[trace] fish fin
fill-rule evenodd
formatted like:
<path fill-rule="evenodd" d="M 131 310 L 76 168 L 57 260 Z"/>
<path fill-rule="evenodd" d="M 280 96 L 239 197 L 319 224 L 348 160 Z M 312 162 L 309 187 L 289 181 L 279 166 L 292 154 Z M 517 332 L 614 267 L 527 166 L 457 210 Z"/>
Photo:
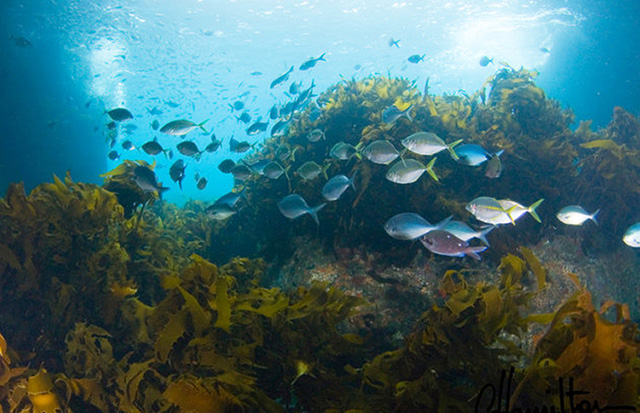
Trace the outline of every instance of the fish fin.
<path fill-rule="evenodd" d="M 488 247 L 491 246 L 486 238 L 486 235 L 494 229 L 497 228 L 493 225 L 489 225 L 479 231 L 475 238 L 479 239 L 482 242 Z"/>
<path fill-rule="evenodd" d="M 470 246 L 463 251 L 466 255 L 471 257 L 477 260 L 481 260 L 481 256 L 477 254 L 484 251 L 487 249 L 487 246 Z"/>
<path fill-rule="evenodd" d="M 359 141 L 354 148 L 357 151 L 355 152 L 360 152 L 362 150 L 365 145 L 366 144 L 362 141 Z"/>
<path fill-rule="evenodd" d="M 404 160 L 404 156 L 408 150 L 409 149 L 405 148 L 399 153 L 399 157 L 400 157 L 403 162 Z"/>
<path fill-rule="evenodd" d="M 327 181 L 328 179 L 327 170 L 330 168 L 331 164 L 332 163 L 327 163 L 321 167 L 321 170 L 322 174 Z"/>
<path fill-rule="evenodd" d="M 357 151 L 356 151 L 354 155 L 355 155 L 358 160 L 362 160 L 362 158 L 363 158 L 361 153 Z"/>
<path fill-rule="evenodd" d="M 463 141 L 463 139 L 459 139 L 459 140 L 453 142 L 447 145 L 447 148 L 450 153 L 452 158 L 457 161 L 459 160 L 459 157 L 453 148 L 459 144 Z"/>
<path fill-rule="evenodd" d="M 411 122 L 413 122 L 413 120 L 410 113 L 414 105 L 412 104 L 403 112 L 406 112 L 402 115 L 404 116 Z"/>
<path fill-rule="evenodd" d="M 206 133 L 208 134 L 209 132 L 205 129 L 203 125 L 210 120 L 209 118 L 205 120 L 197 125 L 197 126 L 201 129 Z"/>
<path fill-rule="evenodd" d="M 595 223 L 598 224 L 596 217 L 600 211 L 600 209 L 598 209 L 592 214 L 591 214 L 589 218 Z"/>
<path fill-rule="evenodd" d="M 288 181 L 290 181 L 290 176 L 289 178 L 288 172 L 290 169 L 292 165 L 291 164 L 289 165 L 285 168 L 284 169 L 284 174 Z"/>
<path fill-rule="evenodd" d="M 504 152 L 504 150 L 502 149 L 500 150 L 495 153 L 494 153 L 493 157 L 497 157 L 499 158 Z"/>
<path fill-rule="evenodd" d="M 433 158 L 428 164 L 426 167 L 426 170 L 429 175 L 437 182 L 440 180 L 433 169 L 433 167 L 437 158 L 435 157 L 433 157 Z"/>
<path fill-rule="evenodd" d="M 350 186 L 353 188 L 354 192 L 357 192 L 354 182 L 355 177 L 357 176 L 358 171 L 359 170 L 355 169 L 351 176 L 349 180 L 350 180 Z"/>
<path fill-rule="evenodd" d="M 506 213 L 510 220 L 513 226 L 514 224 L 515 226 L 515 221 L 512 216 L 511 214 L 515 209 L 518 205 L 513 205 L 513 206 L 506 210 L 502 209 L 502 211 Z M 498 208 L 495 208 L 495 210 L 498 210 Z"/>
<path fill-rule="evenodd" d="M 317 205 L 318 206 L 312 208 L 308 211 L 309 215 L 313 218 L 317 225 L 319 225 L 319 220 L 317 215 L 318 211 L 319 211 L 326 206 L 326 203 L 324 203 Z"/>
<path fill-rule="evenodd" d="M 321 61 L 326 61 L 326 59 L 324 59 L 324 57 L 326 53 L 327 52 L 325 52 L 320 55 L 322 56 L 320 56 L 316 59 L 314 60 L 318 61 L 323 60 Z"/>
<path fill-rule="evenodd" d="M 300 148 L 297 146 L 295 146 L 292 150 L 290 156 L 292 164 L 294 161 L 295 163 L 295 155 L 296 151 Z"/>
<path fill-rule="evenodd" d="M 453 217 L 453 215 L 450 215 L 450 216 L 444 219 L 439 222 L 434 226 L 436 229 L 440 229 L 446 225 Z"/>
<path fill-rule="evenodd" d="M 539 223 L 541 223 L 541 220 L 537 213 L 535 211 L 538 206 L 544 201 L 544 198 L 542 198 L 532 204 L 528 209 L 528 211 L 533 218 Z"/>

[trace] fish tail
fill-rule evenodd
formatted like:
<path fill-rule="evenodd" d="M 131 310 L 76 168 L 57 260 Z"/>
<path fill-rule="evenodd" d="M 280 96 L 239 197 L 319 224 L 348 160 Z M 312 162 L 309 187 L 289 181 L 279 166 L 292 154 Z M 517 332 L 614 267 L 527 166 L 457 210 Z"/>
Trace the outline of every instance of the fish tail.
<path fill-rule="evenodd" d="M 357 192 L 354 181 L 354 180 L 357 175 L 358 171 L 359 170 L 355 169 L 350 178 L 350 186 L 353 188 L 354 192 Z"/>
<path fill-rule="evenodd" d="M 319 220 L 317 215 L 318 211 L 319 211 L 326 206 L 326 203 L 321 203 L 323 204 L 320 204 L 315 207 L 311 208 L 308 212 L 314 220 L 315 221 L 318 226 L 319 224 Z"/>
<path fill-rule="evenodd" d="M 450 153 L 452 158 L 457 161 L 459 160 L 459 157 L 453 148 L 459 144 L 464 140 L 462 139 L 460 139 L 447 145 L 447 148 Z"/>
<path fill-rule="evenodd" d="M 491 246 L 486 238 L 486 235 L 490 232 L 495 228 L 497 228 L 493 225 L 489 225 L 480 231 L 476 237 L 478 239 L 488 247 Z"/>
<path fill-rule="evenodd" d="M 284 174 L 288 181 L 290 181 L 290 178 L 288 172 L 290 169 L 292 165 L 291 164 L 289 165 L 285 168 L 284 169 Z"/>
<path fill-rule="evenodd" d="M 596 217 L 600 211 L 600 209 L 598 209 L 592 214 L 591 214 L 589 218 L 595 223 L 598 224 Z"/>
<path fill-rule="evenodd" d="M 322 173 L 325 179 L 328 179 L 327 170 L 330 168 L 331 164 L 332 163 L 328 163 L 324 165 L 321 168 Z"/>
<path fill-rule="evenodd" d="M 208 134 L 209 132 L 205 129 L 203 125 L 210 120 L 209 118 L 205 120 L 197 125 L 197 126 L 201 129 L 206 133 Z"/>
<path fill-rule="evenodd" d="M 500 150 L 495 153 L 494 153 L 493 157 L 495 157 L 499 158 L 504 152 L 504 150 L 502 149 Z"/>
<path fill-rule="evenodd" d="M 315 60 L 317 60 L 320 61 L 318 60 L 326 61 L 326 59 L 324 59 L 324 57 L 326 53 L 327 52 L 325 52 L 320 55 L 322 56 L 320 56 Z"/>
<path fill-rule="evenodd" d="M 433 158 L 426 167 L 426 170 L 429 175 L 437 182 L 440 180 L 433 169 L 433 167 L 437 158 L 435 157 L 433 157 Z"/>
<path fill-rule="evenodd" d="M 541 223 L 541 220 L 537 213 L 536 214 L 535 210 L 544 200 L 544 198 L 541 198 L 530 206 L 528 209 L 528 211 L 533 218 L 539 223 Z"/>
<path fill-rule="evenodd" d="M 487 249 L 487 246 L 470 246 L 464 250 L 464 253 L 468 256 L 472 257 L 476 260 L 481 260 L 481 256 L 477 254 L 484 251 Z"/>
<path fill-rule="evenodd" d="M 442 220 L 435 225 L 436 230 L 437 229 L 440 229 L 446 225 L 453 217 L 453 215 L 450 215 L 450 216 Z"/>
<path fill-rule="evenodd" d="M 413 108 L 413 105 L 410 106 L 410 107 L 405 110 L 403 116 L 404 116 L 411 122 L 413 122 L 413 120 L 410 113 L 412 108 Z"/>

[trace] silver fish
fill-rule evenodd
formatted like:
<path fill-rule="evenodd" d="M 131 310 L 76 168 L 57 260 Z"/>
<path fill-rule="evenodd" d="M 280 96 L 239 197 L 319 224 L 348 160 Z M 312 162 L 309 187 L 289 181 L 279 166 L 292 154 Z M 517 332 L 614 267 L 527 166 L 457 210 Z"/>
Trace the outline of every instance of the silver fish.
<path fill-rule="evenodd" d="M 215 203 L 205 209 L 205 212 L 209 218 L 216 220 L 225 220 L 233 215 L 238 212 L 237 210 L 227 204 L 223 203 Z"/>
<path fill-rule="evenodd" d="M 325 199 L 329 201 L 334 201 L 338 200 L 348 187 L 351 186 L 355 192 L 356 190 L 354 180 L 357 173 L 357 170 L 352 173 L 351 178 L 349 178 L 343 174 L 337 175 L 333 177 L 328 181 L 324 185 L 321 192 Z"/>
<path fill-rule="evenodd" d="M 448 232 L 440 230 L 434 230 L 421 237 L 420 241 L 427 249 L 436 254 L 455 257 L 462 257 L 466 255 L 480 261 L 481 257 L 477 254 L 487 249 L 487 246 L 470 246 L 467 242 L 460 239 Z"/>
<path fill-rule="evenodd" d="M 223 204 L 227 205 L 232 208 L 234 208 L 240 198 L 244 196 L 246 200 L 245 191 L 244 187 L 241 191 L 237 192 L 230 192 L 217 199 L 214 204 Z"/>
<path fill-rule="evenodd" d="M 503 170 L 502 160 L 501 162 L 500 155 L 504 152 L 501 150 L 492 157 L 487 163 L 485 171 L 485 176 L 492 179 L 499 178 Z"/>
<path fill-rule="evenodd" d="M 210 119 L 207 119 L 202 122 L 197 124 L 189 120 L 181 119 L 172 121 L 164 125 L 160 130 L 160 132 L 170 135 L 177 136 L 182 136 L 187 134 L 195 129 L 200 128 L 206 133 L 208 132 L 203 125 Z"/>
<path fill-rule="evenodd" d="M 356 148 L 352 145 L 348 143 L 342 142 L 338 142 L 331 148 L 330 152 L 330 156 L 335 159 L 342 160 L 349 160 L 354 156 L 358 156 Z"/>
<path fill-rule="evenodd" d="M 463 140 L 456 141 L 450 144 L 446 144 L 443 140 L 434 133 L 430 132 L 417 132 L 403 139 L 401 142 L 405 148 L 414 153 L 422 155 L 433 155 L 447 149 L 454 160 L 458 160 L 459 158 L 453 148 Z"/>
<path fill-rule="evenodd" d="M 630 226 L 625 232 L 623 236 L 623 242 L 627 245 L 631 247 L 636 248 L 640 247 L 640 221 Z"/>
<path fill-rule="evenodd" d="M 413 104 L 403 111 L 401 111 L 394 103 L 383 110 L 382 115 L 382 121 L 385 123 L 392 123 L 401 117 L 406 117 L 409 121 L 413 121 L 412 120 L 410 113 L 413 107 Z"/>
<path fill-rule="evenodd" d="M 373 163 L 386 165 L 390 163 L 397 158 L 400 154 L 397 150 L 392 143 L 386 140 L 377 140 L 370 143 L 362 150 L 362 154 Z"/>
<path fill-rule="evenodd" d="M 267 178 L 275 180 L 287 172 L 277 161 L 272 161 L 266 165 L 263 170 L 263 173 Z"/>
<path fill-rule="evenodd" d="M 314 129 L 314 130 L 310 132 L 307 136 L 308 141 L 312 142 L 316 142 L 322 139 L 325 140 L 325 135 L 323 131 L 318 129 Z"/>
<path fill-rule="evenodd" d="M 480 230 L 475 230 L 465 223 L 460 221 L 451 220 L 444 225 L 441 229 L 450 233 L 462 240 L 467 242 L 471 239 L 476 238 L 478 239 L 486 245 L 489 246 L 489 243 L 485 236 L 490 232 L 496 227 L 492 225 L 487 226 Z"/>
<path fill-rule="evenodd" d="M 597 224 L 596 215 L 599 213 L 600 209 L 596 210 L 594 213 L 590 214 L 580 206 L 574 205 L 562 208 L 556 215 L 559 220 L 563 223 L 567 225 L 582 225 L 585 221 L 590 219 Z"/>
<path fill-rule="evenodd" d="M 292 219 L 297 218 L 305 214 L 309 214 L 319 226 L 319 221 L 317 213 L 320 210 L 327 204 L 325 203 L 320 204 L 312 208 L 308 206 L 307 202 L 298 194 L 290 194 L 278 202 L 278 208 L 285 217 Z"/>
<path fill-rule="evenodd" d="M 389 181 L 400 184 L 408 184 L 417 181 L 425 171 L 437 182 L 438 178 L 433 169 L 436 158 L 433 158 L 427 166 L 424 165 L 418 161 L 413 159 L 400 160 L 393 165 L 386 173 L 386 177 Z"/>
<path fill-rule="evenodd" d="M 287 80 L 290 74 L 294 70 L 294 66 L 290 66 L 292 67 L 285 73 L 281 75 L 271 82 L 270 87 L 271 89 Z"/>
<path fill-rule="evenodd" d="M 297 169 L 297 174 L 306 180 L 313 180 L 317 178 L 321 173 L 325 173 L 326 169 L 322 167 L 313 161 L 306 162 Z"/>
<path fill-rule="evenodd" d="M 448 222 L 450 221 L 451 217 L 445 219 L 435 225 L 430 224 L 426 219 L 419 215 L 414 213 L 401 213 L 392 217 L 384 224 L 384 228 L 388 235 L 399 240 L 413 240 L 419 238 L 424 235 L 433 230 L 440 229 Z"/>

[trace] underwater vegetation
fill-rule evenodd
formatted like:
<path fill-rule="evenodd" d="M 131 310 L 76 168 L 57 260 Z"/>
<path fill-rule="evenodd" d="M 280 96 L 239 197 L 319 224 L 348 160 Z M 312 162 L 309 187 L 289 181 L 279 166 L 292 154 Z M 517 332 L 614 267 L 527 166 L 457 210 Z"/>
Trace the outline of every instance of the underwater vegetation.
<path fill-rule="evenodd" d="M 317 103 L 293 116 L 287 135 L 273 137 L 246 161 L 278 158 L 286 172 L 274 180 L 252 173 L 235 190 L 244 189 L 243 206 L 226 220 L 210 220 L 205 203 L 192 201 L 182 209 L 160 201 L 161 182 L 144 191 L 138 167 L 152 172 L 154 165 L 128 160 L 106 174 L 103 186 L 74 182 L 70 175 L 40 185 L 27 195 L 22 184 L 11 184 L 0 204 L 0 404 L 6 412 L 218 412 L 251 411 L 284 412 L 462 411 L 499 409 L 496 393 L 507 375 L 512 383 L 508 404 L 513 407 L 560 406 L 567 396 L 557 383 L 572 378 L 575 402 L 601 406 L 639 406 L 640 337 L 627 305 L 608 300 L 597 307 L 587 287 L 565 270 L 576 291 L 550 312 L 541 313 L 535 304 L 551 289 L 545 266 L 527 246 L 549 236 L 554 212 L 578 199 L 586 206 L 603 208 L 598 220 L 608 231 L 598 232 L 585 226 L 583 249 L 599 254 L 620 240 L 618 236 L 636 218 L 632 206 L 638 204 L 637 177 L 640 125 L 636 118 L 618 107 L 608 128 L 594 133 L 584 121 L 575 132 L 568 128 L 574 118 L 535 85 L 535 71 L 501 69 L 476 94 L 426 95 L 405 79 L 373 78 L 345 80 L 318 96 Z M 367 319 L 379 305 L 340 286 L 314 280 L 285 290 L 274 280 L 279 264 L 312 238 L 337 256 L 353 246 L 369 252 L 371 282 L 393 285 L 377 273 L 387 262 L 399 267 L 410 265 L 417 249 L 387 236 L 382 225 L 397 213 L 413 212 L 437 223 L 450 215 L 467 222 L 470 217 L 464 206 L 479 196 L 517 199 L 528 205 L 545 198 L 538 210 L 542 225 L 528 218 L 492 231 L 483 267 L 458 265 L 461 259 L 434 257 L 447 265 L 436 266 L 437 294 L 420 299 L 420 314 L 409 333 L 391 338 L 388 329 L 370 328 Z M 426 176 L 402 186 L 385 178 L 389 165 L 371 162 L 361 151 L 373 141 L 385 140 L 399 150 L 397 156 L 422 162 L 421 156 L 402 149 L 402 139 L 421 131 L 434 132 L 450 147 L 432 157 L 434 178 Z M 502 150 L 503 174 L 487 178 L 484 169 L 458 163 L 451 152 L 458 141 L 480 145 L 494 154 Z M 278 201 L 294 192 L 314 206 L 336 197 L 318 212 L 319 225 L 307 216 L 291 222 L 278 211 Z M 323 188 L 329 177 L 344 174 L 338 196 L 323 197 Z M 349 156 L 331 156 L 336 143 L 350 144 L 355 151 Z M 311 180 L 299 167 L 312 160 L 319 168 Z M 295 155 L 280 157 L 283 145 Z M 322 114 L 311 121 L 312 110 Z"/>

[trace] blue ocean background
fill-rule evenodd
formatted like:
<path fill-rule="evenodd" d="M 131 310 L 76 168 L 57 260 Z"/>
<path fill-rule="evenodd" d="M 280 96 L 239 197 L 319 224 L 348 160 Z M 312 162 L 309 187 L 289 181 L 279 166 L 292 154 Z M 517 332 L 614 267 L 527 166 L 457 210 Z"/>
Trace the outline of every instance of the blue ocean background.
<path fill-rule="evenodd" d="M 576 113 L 576 122 L 591 119 L 594 130 L 608 125 L 614 106 L 621 106 L 635 115 L 640 115 L 640 2 L 633 0 L 597 1 L 346 1 L 330 0 L 284 1 L 232 0 L 130 1 L 4 0 L 0 9 L 0 23 L 2 148 L 0 155 L 0 187 L 3 191 L 10 182 L 24 181 L 27 190 L 68 170 L 76 181 L 102 183 L 101 175 L 125 159 L 154 161 L 152 157 L 137 149 L 125 152 L 120 144 L 129 138 L 137 148 L 156 137 L 164 147 L 173 147 L 176 155 L 171 161 L 162 155 L 156 157 L 159 180 L 170 187 L 163 199 L 180 204 L 190 199 L 212 201 L 232 188 L 233 178 L 218 171 L 217 166 L 224 158 L 239 159 L 242 155 L 229 153 L 229 137 L 258 144 L 269 136 L 267 132 L 247 137 L 245 124 L 237 121 L 229 105 L 240 99 L 253 120 L 267 119 L 270 107 L 288 101 L 287 91 L 291 82 L 301 82 L 304 89 L 313 83 L 317 94 L 344 78 L 360 79 L 375 74 L 408 78 L 422 90 L 428 78 L 430 94 L 474 92 L 504 63 L 539 71 L 537 85 Z M 155 119 L 162 125 L 180 117 L 198 122 L 209 119 L 205 127 L 225 143 L 216 153 L 204 153 L 199 161 L 189 158 L 183 190 L 168 177 L 169 164 L 181 157 L 174 148 L 181 139 L 156 132 L 149 126 Z M 106 110 L 126 106 L 135 118 L 120 125 L 114 148 L 121 156 L 116 162 L 108 159 L 109 148 Z M 296 66 L 287 83 L 271 89 L 269 83 L 292 66 Z M 298 70 L 300 63 L 324 53 L 326 59 L 307 71 Z M 197 130 L 187 135 L 203 149 L 211 137 Z M 205 190 L 196 189 L 195 173 L 210 180 Z M 412 54 L 426 55 L 423 61 L 414 65 L 406 60 Z M 482 68 L 479 63 L 481 56 L 492 57 L 494 62 Z M 400 40 L 398 48 L 390 46 L 390 39 Z"/>

